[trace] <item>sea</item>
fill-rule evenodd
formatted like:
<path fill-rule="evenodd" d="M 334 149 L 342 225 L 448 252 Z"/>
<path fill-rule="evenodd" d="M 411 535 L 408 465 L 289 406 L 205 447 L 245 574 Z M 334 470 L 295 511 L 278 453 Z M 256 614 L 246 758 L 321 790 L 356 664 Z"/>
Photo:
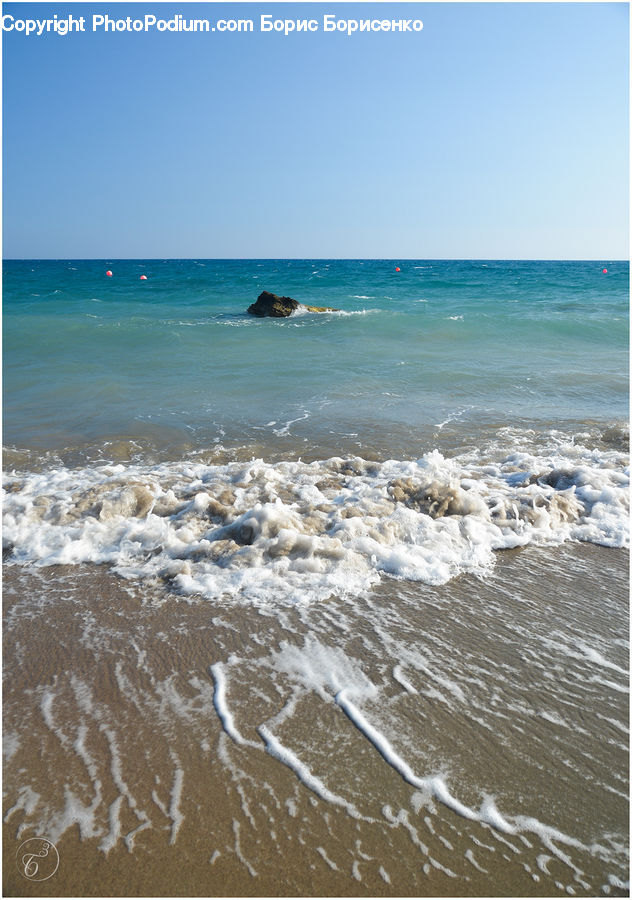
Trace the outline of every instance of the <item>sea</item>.
<path fill-rule="evenodd" d="M 628 895 L 629 269 L 627 261 L 363 260 L 7 260 L 3 261 L 4 889 L 9 895 L 198 896 L 622 896 Z M 285 319 L 257 318 L 246 311 L 264 289 L 331 312 L 297 311 Z"/>

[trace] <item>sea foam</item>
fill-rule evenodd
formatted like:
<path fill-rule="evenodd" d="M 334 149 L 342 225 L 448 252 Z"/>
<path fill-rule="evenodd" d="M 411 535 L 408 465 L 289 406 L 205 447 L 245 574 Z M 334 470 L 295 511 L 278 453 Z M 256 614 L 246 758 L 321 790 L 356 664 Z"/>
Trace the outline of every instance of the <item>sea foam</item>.
<path fill-rule="evenodd" d="M 110 465 L 74 470 L 62 467 L 43 473 L 8 474 L 5 479 L 4 541 L 12 562 L 41 566 L 90 562 L 111 564 L 122 576 L 160 578 L 182 595 L 235 598 L 257 603 L 294 603 L 363 592 L 385 576 L 439 585 L 464 572 L 484 576 L 494 565 L 495 551 L 533 544 L 584 541 L 624 548 L 629 542 L 628 501 L 629 472 L 622 453 L 569 446 L 538 454 L 519 450 L 486 458 L 476 453 L 448 459 L 436 450 L 417 460 L 369 462 L 359 457 L 312 462 L 288 461 L 271 464 L 257 458 L 247 464 L 209 465 L 188 461 L 154 466 Z"/>

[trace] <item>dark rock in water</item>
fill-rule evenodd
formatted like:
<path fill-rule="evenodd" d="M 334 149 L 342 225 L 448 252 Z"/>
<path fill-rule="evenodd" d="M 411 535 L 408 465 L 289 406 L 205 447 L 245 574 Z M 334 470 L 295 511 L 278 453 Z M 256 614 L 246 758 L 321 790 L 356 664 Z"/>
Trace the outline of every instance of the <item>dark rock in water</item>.
<path fill-rule="evenodd" d="M 267 291 L 263 291 L 257 299 L 257 301 L 248 308 L 247 312 L 253 315 L 260 317 L 270 316 L 271 317 L 287 317 L 301 305 L 290 297 L 281 297 Z"/>
<path fill-rule="evenodd" d="M 286 317 L 300 307 L 312 312 L 339 311 L 333 308 L 327 307 L 317 307 L 301 304 L 292 298 L 286 297 L 280 297 L 268 291 L 263 291 L 254 303 L 247 310 L 248 313 L 259 317 Z"/>

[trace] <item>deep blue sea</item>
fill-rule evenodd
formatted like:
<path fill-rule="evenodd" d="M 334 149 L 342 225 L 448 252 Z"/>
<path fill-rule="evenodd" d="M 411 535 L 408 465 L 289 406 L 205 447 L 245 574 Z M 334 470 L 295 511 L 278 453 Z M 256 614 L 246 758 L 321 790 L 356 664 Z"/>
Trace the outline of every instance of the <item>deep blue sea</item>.
<path fill-rule="evenodd" d="M 418 455 L 436 446 L 466 445 L 485 429 L 571 427 L 627 420 L 628 262 L 309 260 L 130 260 L 28 261 L 4 262 L 4 444 L 11 447 L 62 452 L 74 447 L 90 458 L 106 457 L 109 444 L 122 441 L 176 457 L 190 449 L 258 447 L 267 459 L 298 453 L 316 458 L 337 452 L 384 456 Z M 338 307 L 340 313 L 297 315 L 285 320 L 256 319 L 245 312 L 263 289 L 309 304 Z"/>

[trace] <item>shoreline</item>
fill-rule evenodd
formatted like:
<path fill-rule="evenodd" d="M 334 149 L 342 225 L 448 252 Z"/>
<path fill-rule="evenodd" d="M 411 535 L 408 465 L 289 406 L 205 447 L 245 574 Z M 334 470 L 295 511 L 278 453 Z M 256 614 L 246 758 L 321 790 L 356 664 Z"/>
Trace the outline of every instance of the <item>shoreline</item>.
<path fill-rule="evenodd" d="M 409 426 L 389 421 L 375 422 L 361 434 L 326 434 L 322 430 L 302 436 L 293 433 L 279 434 L 261 427 L 252 429 L 248 440 L 229 442 L 224 434 L 213 443 L 205 432 L 193 441 L 189 432 L 186 440 L 182 431 L 167 425 L 155 426 L 133 435 L 128 432 L 99 436 L 97 440 L 61 441 L 57 435 L 49 434 L 42 438 L 42 446 L 20 446 L 5 444 L 2 449 L 4 471 L 42 471 L 52 466 L 65 466 L 71 469 L 118 464 L 150 467 L 181 462 L 202 462 L 209 465 L 224 465 L 262 459 L 272 465 L 285 461 L 322 462 L 335 457 L 350 458 L 359 457 L 368 462 L 383 462 L 391 459 L 412 461 L 436 449 L 448 458 L 478 449 L 483 453 L 506 444 L 508 452 L 513 443 L 534 451 L 552 441 L 552 437 L 573 439 L 577 436 L 596 449 L 629 452 L 629 421 L 623 418 L 518 421 L 508 424 L 461 421 L 457 418 L 442 423 L 418 425 L 413 432 Z"/>
<path fill-rule="evenodd" d="M 627 695 L 608 688 L 628 665 L 616 639 L 607 660 L 595 651 L 576 659 L 591 630 L 600 636 L 586 647 L 608 647 L 608 634 L 626 636 L 628 552 L 568 543 L 559 547 L 503 551 L 487 580 L 464 575 L 439 588 L 387 580 L 362 599 L 258 611 L 244 604 L 184 600 L 119 578 L 100 566 L 31 571 L 5 566 L 5 737 L 16 735 L 15 753 L 5 765 L 4 890 L 6 896 L 203 896 L 566 896 L 569 885 L 579 895 L 620 895 L 621 870 L 587 850 L 604 832 L 626 831 L 627 805 L 614 794 L 590 787 L 582 773 L 604 734 L 609 734 L 606 767 L 625 780 L 628 760 L 604 702 L 617 705 L 625 722 Z M 477 810 L 485 790 L 492 790 L 502 816 L 529 815 L 569 836 L 570 845 L 522 831 L 510 835 L 464 817 L 408 785 L 331 701 L 324 665 L 349 681 L 370 719 L 419 773 L 444 772 L 449 789 L 466 807 Z M 13 856 L 20 841 L 33 836 L 47 804 L 55 813 L 48 823 L 62 827 L 64 806 L 77 823 L 61 832 L 56 843 L 63 864 L 51 880 L 35 886 L 17 872 Z M 572 679 L 545 699 L 546 674 L 560 665 L 576 667 L 584 687 L 579 731 L 563 729 L 577 685 Z M 218 685 L 208 668 L 216 663 L 226 673 L 225 703 L 242 743 L 231 738 L 218 715 Z M 302 762 L 304 775 L 264 750 L 259 722 Z M 25 779 L 40 797 L 31 814 L 15 806 Z M 578 635 L 571 643 L 548 646 L 556 624 Z M 575 833 L 574 814 L 590 809 L 593 826 Z M 546 764 L 541 771 L 527 752 L 539 747 Z M 534 665 L 543 648 L 548 656 L 541 677 Z M 331 797 L 358 807 L 358 819 Z M 496 713 L 514 708 L 513 723 Z M 559 769 L 561 752 L 573 764 Z M 597 617 L 594 596 L 603 597 Z"/>

